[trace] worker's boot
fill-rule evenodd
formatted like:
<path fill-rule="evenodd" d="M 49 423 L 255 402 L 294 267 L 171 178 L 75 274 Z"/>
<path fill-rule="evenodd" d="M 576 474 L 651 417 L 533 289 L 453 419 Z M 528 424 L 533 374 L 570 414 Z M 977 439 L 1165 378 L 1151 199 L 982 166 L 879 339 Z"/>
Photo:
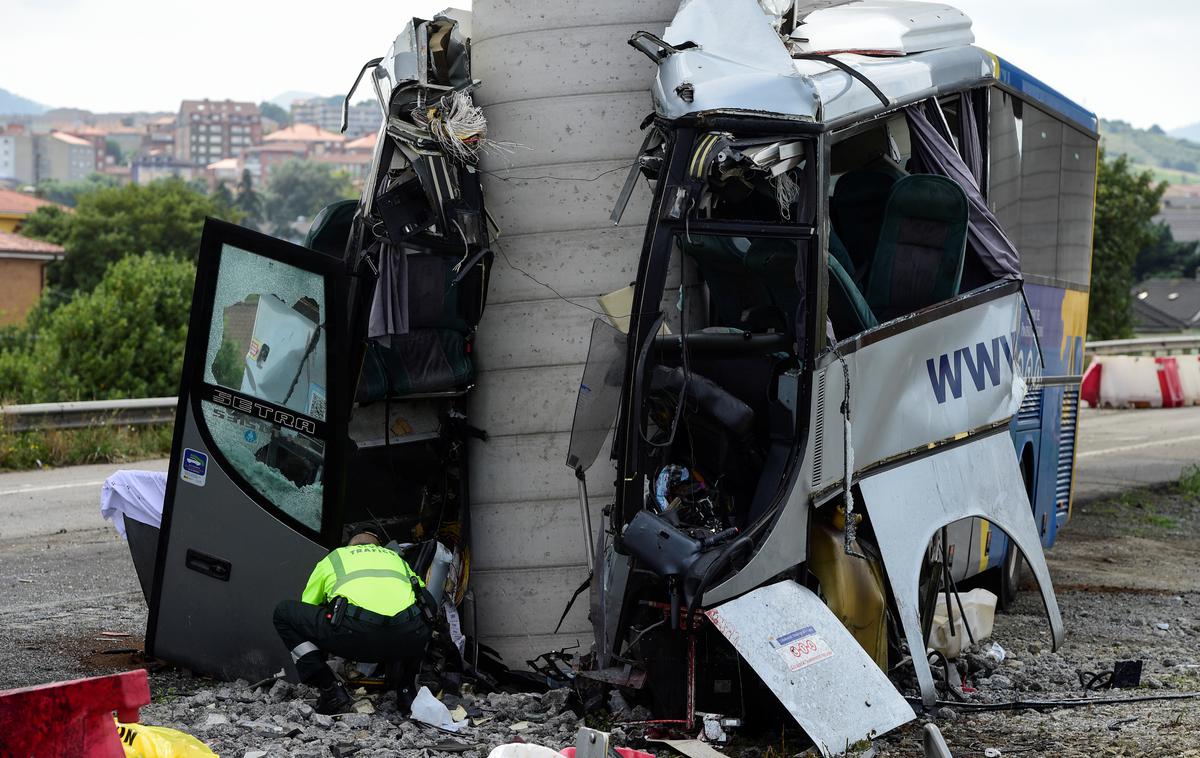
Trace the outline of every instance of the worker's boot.
<path fill-rule="evenodd" d="M 349 712 L 352 708 L 354 701 L 340 681 L 320 688 L 320 693 L 314 708 L 317 713 L 331 715 Z"/>

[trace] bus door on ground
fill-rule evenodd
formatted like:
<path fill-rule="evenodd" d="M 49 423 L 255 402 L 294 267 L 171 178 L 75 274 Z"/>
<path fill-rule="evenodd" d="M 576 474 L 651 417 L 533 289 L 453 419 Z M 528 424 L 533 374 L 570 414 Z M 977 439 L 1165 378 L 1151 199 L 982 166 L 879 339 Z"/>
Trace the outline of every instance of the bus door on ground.
<path fill-rule="evenodd" d="M 168 480 L 146 644 L 147 653 L 219 677 L 264 677 L 290 664 L 272 626 L 274 600 L 298 595 L 312 567 L 336 541 L 340 529 L 334 507 L 341 487 L 346 372 L 329 369 L 344 365 L 344 290 L 341 260 L 210 218 L 203 231 Z"/>

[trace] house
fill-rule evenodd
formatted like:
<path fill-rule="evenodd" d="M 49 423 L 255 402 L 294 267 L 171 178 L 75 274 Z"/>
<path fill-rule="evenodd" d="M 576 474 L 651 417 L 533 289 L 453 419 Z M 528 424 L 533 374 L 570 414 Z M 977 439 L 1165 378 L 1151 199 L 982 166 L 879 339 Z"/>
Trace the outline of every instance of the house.
<path fill-rule="evenodd" d="M 176 158 L 169 154 L 160 153 L 140 156 L 133 161 L 130 168 L 130 178 L 133 183 L 141 185 L 149 184 L 156 180 L 171 177 L 177 177 L 187 181 L 204 176 L 205 166 Z"/>
<path fill-rule="evenodd" d="M 292 126 L 281 129 L 265 136 L 262 141 L 264 145 L 281 145 L 302 146 L 307 156 L 318 155 L 341 150 L 346 141 L 345 137 L 338 133 L 325 130 L 315 125 L 304 123 L 298 123 Z"/>
<path fill-rule="evenodd" d="M 1200 279 L 1154 278 L 1138 284 L 1133 290 L 1136 332 L 1143 333 L 1181 332 L 1200 329 Z"/>
<path fill-rule="evenodd" d="M 214 187 L 223 182 L 232 187 L 238 183 L 241 177 L 243 166 L 240 158 L 227 158 L 209 164 L 204 170 L 210 187 Z"/>
<path fill-rule="evenodd" d="M 1175 185 L 1168 188 L 1164 195 L 1161 213 L 1155 220 L 1167 224 L 1171 229 L 1174 239 L 1179 242 L 1190 242 L 1200 240 L 1200 185 Z"/>
<path fill-rule="evenodd" d="M 22 323 L 30 310 L 39 299 L 45 286 L 45 270 L 47 264 L 64 256 L 63 248 L 57 245 L 5 231 L 0 231 L 0 326 Z"/>
<path fill-rule="evenodd" d="M 10 190 L 0 189 L 0 233 L 13 233 L 18 232 L 24 219 L 40 207 L 54 205 L 51 202 L 25 193 Z"/>
<path fill-rule="evenodd" d="M 301 143 L 287 142 L 283 143 L 266 143 L 250 147 L 243 151 L 241 157 L 243 169 L 249 170 L 256 186 L 265 186 L 269 183 L 271 169 L 292 160 L 306 160 L 308 156 L 307 146 Z"/>
<path fill-rule="evenodd" d="M 346 173 L 352 180 L 356 188 L 360 188 L 368 172 L 372 159 L 371 153 L 357 152 L 348 152 L 328 153 L 315 156 L 310 159 L 314 162 L 329 165 L 333 170 Z"/>

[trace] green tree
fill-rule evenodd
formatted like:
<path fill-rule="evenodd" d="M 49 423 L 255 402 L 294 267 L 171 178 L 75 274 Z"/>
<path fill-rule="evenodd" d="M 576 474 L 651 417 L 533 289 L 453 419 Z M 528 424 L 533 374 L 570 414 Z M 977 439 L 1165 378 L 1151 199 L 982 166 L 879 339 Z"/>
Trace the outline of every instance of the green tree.
<path fill-rule="evenodd" d="M 1099 169 L 1094 246 L 1089 309 L 1089 334 L 1096 339 L 1116 339 L 1133 336 L 1132 288 L 1135 283 L 1134 266 L 1140 252 L 1154 243 L 1156 235 L 1152 220 L 1157 215 L 1166 184 L 1155 185 L 1150 171 L 1134 172 L 1125 154 L 1112 161 L 1105 160 L 1102 154 Z"/>
<path fill-rule="evenodd" d="M 93 173 L 83 180 L 71 182 L 64 182 L 52 179 L 44 180 L 37 185 L 35 194 L 39 197 L 63 205 L 73 207 L 77 204 L 80 197 L 100 189 L 119 186 L 117 178 L 97 173 Z"/>
<path fill-rule="evenodd" d="M 100 189 L 81 195 L 77 207 L 65 220 L 66 232 L 61 242 L 66 249 L 65 259 L 50 266 L 48 278 L 50 285 L 69 294 L 77 290 L 89 290 L 97 284 L 108 266 L 129 254 L 136 255 L 150 251 L 181 259 L 192 260 L 197 253 L 204 217 L 219 215 L 221 209 L 209 198 L 178 178 L 170 178 L 143 185 L 130 184 L 125 186 Z"/>
<path fill-rule="evenodd" d="M 220 181 L 209 195 L 216 209 L 216 218 L 233 221 L 242 217 L 241 211 L 237 209 L 235 197 L 224 181 Z"/>
<path fill-rule="evenodd" d="M 25 372 L 23 399 L 32 402 L 167 396 L 177 393 L 186 338 L 195 271 L 194 263 L 176 256 L 150 253 L 125 257 L 111 265 L 93 290 L 76 293 L 69 301 L 43 317 L 26 364 L 0 354 L 0 374 Z"/>
<path fill-rule="evenodd" d="M 1160 222 L 1152 225 L 1153 240 L 1139 252 L 1135 263 L 1134 274 L 1135 283 L 1154 277 L 1174 278 L 1179 277 L 1193 277 L 1200 262 L 1200 242 L 1193 241 L 1186 243 L 1176 241 L 1169 225 Z"/>
<path fill-rule="evenodd" d="M 64 244 L 68 235 L 71 216 L 62 206 L 57 205 L 41 206 L 22 221 L 20 231 L 22 235 L 54 243 L 60 245 Z"/>
<path fill-rule="evenodd" d="M 258 229 L 263 221 L 263 201 L 261 196 L 254 188 L 252 175 L 248 169 L 244 169 L 238 187 L 238 191 L 234 203 L 243 215 L 243 223 L 252 228 Z"/>
<path fill-rule="evenodd" d="M 290 238 L 297 236 L 291 225 L 300 218 L 310 219 L 324 206 L 342 200 L 357 197 L 352 181 L 345 173 L 334 171 L 328 164 L 292 160 L 272 169 L 265 201 L 265 215 L 275 236 Z"/>
<path fill-rule="evenodd" d="M 291 119 L 288 111 L 275 103 L 265 101 L 259 104 L 259 110 L 262 117 L 275 121 L 282 126 L 286 126 L 290 125 Z"/>
<path fill-rule="evenodd" d="M 125 165 L 125 157 L 119 143 L 110 138 L 105 141 L 105 150 L 106 156 L 112 157 L 115 164 L 120 165 Z"/>

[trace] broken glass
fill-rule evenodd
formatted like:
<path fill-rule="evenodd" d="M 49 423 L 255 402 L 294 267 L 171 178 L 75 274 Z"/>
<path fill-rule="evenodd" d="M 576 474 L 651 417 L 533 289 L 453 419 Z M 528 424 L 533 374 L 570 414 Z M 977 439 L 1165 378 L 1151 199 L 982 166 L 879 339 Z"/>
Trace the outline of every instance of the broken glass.
<path fill-rule="evenodd" d="M 325 306 L 324 279 L 320 275 L 225 244 L 222 250 L 204 369 L 204 381 L 322 421 L 326 418 L 326 344 L 323 338 Z M 306 526 L 319 531 L 321 520 L 325 442 L 274 420 L 204 400 L 201 410 L 216 447 L 246 482 L 279 509 Z"/>

